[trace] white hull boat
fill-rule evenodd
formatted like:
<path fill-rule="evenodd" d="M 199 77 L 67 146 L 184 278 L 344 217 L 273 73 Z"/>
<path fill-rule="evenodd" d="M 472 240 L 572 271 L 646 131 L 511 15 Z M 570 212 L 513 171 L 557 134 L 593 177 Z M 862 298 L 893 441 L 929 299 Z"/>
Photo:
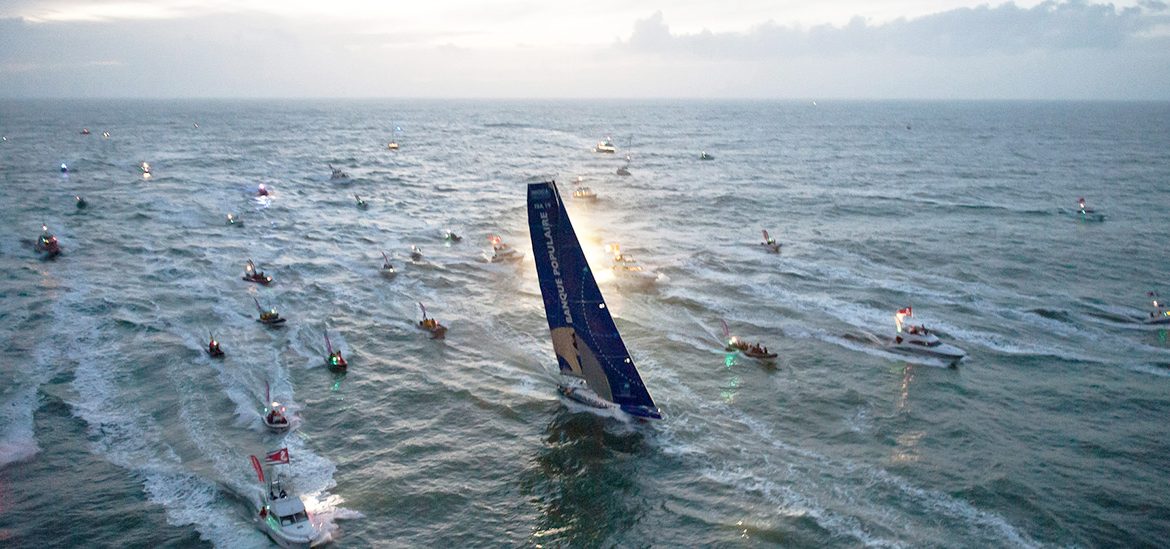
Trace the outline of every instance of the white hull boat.
<path fill-rule="evenodd" d="M 896 326 L 896 335 L 888 345 L 889 349 L 900 352 L 932 357 L 950 361 L 953 366 L 967 356 L 965 351 L 953 345 L 942 343 L 937 336 L 923 325 L 907 325 L 904 320 L 912 316 L 912 308 L 900 309 L 895 316 Z"/>

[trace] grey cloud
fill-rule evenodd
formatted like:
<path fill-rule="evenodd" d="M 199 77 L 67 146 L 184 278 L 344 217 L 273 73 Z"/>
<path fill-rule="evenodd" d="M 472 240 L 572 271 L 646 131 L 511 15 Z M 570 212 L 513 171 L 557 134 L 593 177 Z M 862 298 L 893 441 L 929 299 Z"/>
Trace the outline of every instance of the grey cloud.
<path fill-rule="evenodd" d="M 761 58 L 797 55 L 821 55 L 899 53 L 926 55 L 954 55 L 1015 54 L 1033 51 L 1058 51 L 1074 49 L 1113 49 L 1145 40 L 1140 34 L 1170 21 L 1170 16 L 1152 13 L 1162 11 L 1166 4 L 1156 0 L 1147 0 L 1139 7 L 1119 9 L 1110 4 L 1094 4 L 1078 0 L 1059 2 L 1049 0 L 1031 8 L 1021 8 L 1012 3 L 957 9 L 912 19 L 898 19 L 884 24 L 872 24 L 859 17 L 842 26 L 822 25 L 805 28 L 778 25 L 770 21 L 745 32 L 677 34 L 671 32 L 661 12 L 636 22 L 632 36 L 617 46 L 636 52 L 695 55 L 704 57 Z"/>

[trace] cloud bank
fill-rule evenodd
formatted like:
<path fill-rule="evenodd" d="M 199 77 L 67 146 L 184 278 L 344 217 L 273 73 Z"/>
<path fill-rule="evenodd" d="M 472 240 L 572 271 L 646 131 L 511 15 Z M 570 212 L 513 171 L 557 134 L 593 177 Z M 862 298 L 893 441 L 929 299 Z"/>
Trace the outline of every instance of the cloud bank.
<path fill-rule="evenodd" d="M 605 38 L 594 44 L 555 44 L 521 32 L 513 43 L 480 42 L 478 33 L 499 33 L 493 22 L 386 30 L 331 24 L 320 20 L 255 12 L 163 18 L 38 22 L 22 18 L 0 18 L 0 97 L 348 97 L 579 98 L 1132 99 L 1170 100 L 1170 10 L 1162 0 L 1145 0 L 1126 8 L 1075 0 L 1063 2 L 1049 1 L 1026 9 L 1013 4 L 954 9 L 934 14 L 875 23 L 857 17 L 847 24 L 803 27 L 766 22 L 739 32 L 673 32 L 662 12 L 632 22 L 623 38 Z M 520 4 L 506 16 L 528 12 Z"/>
<path fill-rule="evenodd" d="M 670 30 L 661 11 L 636 22 L 633 34 L 618 46 L 632 52 L 744 59 L 802 55 L 883 54 L 969 56 L 993 54 L 1023 54 L 1037 51 L 1086 50 L 1107 50 L 1130 46 L 1167 46 L 1166 31 L 1170 21 L 1165 2 L 1147 0 L 1137 7 L 1119 9 L 1110 4 L 1093 4 L 1076 0 L 1065 2 L 1047 1 L 1028 9 L 1012 4 L 957 9 L 913 19 L 898 19 L 887 23 L 872 25 L 859 16 L 844 26 L 823 25 L 804 28 L 765 23 L 745 32 L 674 34 Z"/>

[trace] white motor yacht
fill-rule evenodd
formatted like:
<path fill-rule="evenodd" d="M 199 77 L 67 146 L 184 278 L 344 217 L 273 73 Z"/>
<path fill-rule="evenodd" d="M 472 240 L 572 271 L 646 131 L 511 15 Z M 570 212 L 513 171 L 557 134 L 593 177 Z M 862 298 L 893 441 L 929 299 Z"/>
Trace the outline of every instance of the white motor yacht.
<path fill-rule="evenodd" d="M 306 549 L 324 543 L 324 532 L 312 519 L 299 496 L 290 492 L 290 488 L 279 478 L 275 478 L 268 484 L 267 493 L 261 495 L 263 503 L 258 512 L 257 520 L 262 530 L 280 547 L 289 548 Z"/>
<path fill-rule="evenodd" d="M 266 490 L 260 492 L 256 512 L 253 518 L 259 528 L 281 547 L 305 549 L 325 543 L 328 539 L 325 531 L 317 521 L 308 513 L 303 502 L 281 475 L 274 470 L 266 474 L 264 465 L 272 466 L 287 465 L 291 463 L 287 447 L 265 454 L 263 466 L 255 455 L 250 456 L 251 463 L 260 483 L 264 484 L 267 478 Z"/>
<path fill-rule="evenodd" d="M 912 307 L 907 307 L 898 311 L 895 316 L 896 328 L 895 336 L 889 345 L 891 349 L 902 352 L 924 355 L 949 360 L 955 365 L 966 356 L 966 351 L 949 344 L 942 343 L 936 335 L 922 324 L 915 325 L 910 323 L 905 319 L 912 317 Z"/>

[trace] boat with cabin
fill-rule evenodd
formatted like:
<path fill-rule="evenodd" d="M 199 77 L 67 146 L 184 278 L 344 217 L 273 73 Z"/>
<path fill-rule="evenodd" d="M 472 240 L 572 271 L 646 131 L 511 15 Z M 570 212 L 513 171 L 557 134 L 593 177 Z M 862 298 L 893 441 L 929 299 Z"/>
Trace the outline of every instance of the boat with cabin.
<path fill-rule="evenodd" d="M 896 331 L 895 336 L 888 346 L 893 350 L 901 352 L 929 356 L 951 361 L 953 366 L 967 356 L 965 351 L 953 345 L 942 343 L 935 333 L 927 328 L 924 324 L 913 324 L 906 320 L 913 317 L 912 306 L 897 310 L 895 315 Z"/>
<path fill-rule="evenodd" d="M 267 474 L 254 454 L 250 459 L 262 485 L 266 486 L 259 495 L 257 508 L 254 517 L 257 526 L 274 542 L 282 548 L 305 549 L 323 544 L 327 541 L 326 531 L 307 510 L 300 496 L 294 492 L 291 483 L 283 474 L 274 470 Z M 266 455 L 264 464 L 273 466 L 283 464 L 288 465 L 290 461 L 287 448 L 282 448 Z"/>

